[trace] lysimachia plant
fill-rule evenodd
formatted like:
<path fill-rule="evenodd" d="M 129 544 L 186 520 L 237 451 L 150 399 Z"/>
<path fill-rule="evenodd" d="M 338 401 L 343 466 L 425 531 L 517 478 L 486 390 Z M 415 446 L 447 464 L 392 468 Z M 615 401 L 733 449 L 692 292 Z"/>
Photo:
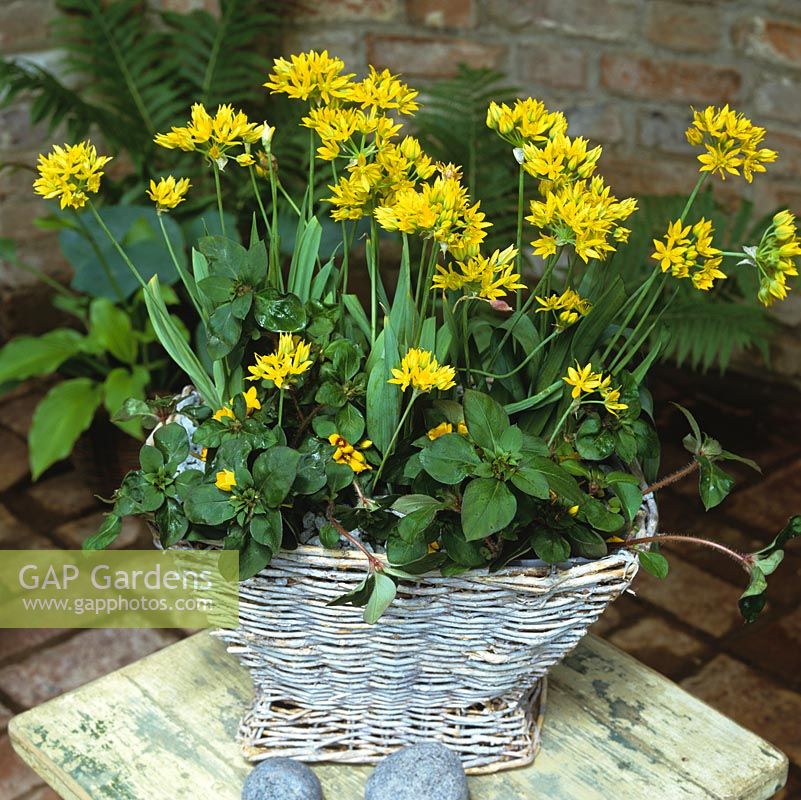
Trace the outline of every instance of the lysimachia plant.
<path fill-rule="evenodd" d="M 239 550 L 242 579 L 255 575 L 280 551 L 308 541 L 310 525 L 324 547 L 355 546 L 366 556 L 366 580 L 338 601 L 364 606 L 366 620 L 375 621 L 395 596 L 397 582 L 436 569 L 446 576 L 532 558 L 555 566 L 573 558 L 596 559 L 621 548 L 637 551 L 643 567 L 663 576 L 668 567 L 657 547 L 676 535 L 639 536 L 644 496 L 697 469 L 706 507 L 717 506 L 733 485 L 719 463 L 735 457 L 691 424 L 693 466 L 659 481 L 659 446 L 645 377 L 659 354 L 660 328 L 681 279 L 703 292 L 725 278 L 724 259 L 736 259 L 733 269 L 756 268 L 766 303 L 784 296 L 801 249 L 791 214 L 780 212 L 757 248 L 731 254 L 716 249 L 710 221 L 692 215 L 697 192 L 710 174 L 751 176 L 777 157 L 760 144 L 764 131 L 727 108 L 696 112 L 687 139 L 702 148 L 700 177 L 682 212 L 654 247 L 659 268 L 628 292 L 610 256 L 626 244 L 637 203 L 616 198 L 597 171 L 601 149 L 568 135 L 567 119 L 532 99 L 489 106 L 487 124 L 507 142 L 520 171 L 516 241 L 489 254 L 481 250 L 490 223 L 463 185 L 459 166 L 432 161 L 402 123 L 417 110 L 417 93 L 385 70 L 357 80 L 339 59 L 313 52 L 278 60 L 265 86 L 305 104 L 311 159 L 306 196 L 290 198 L 278 181 L 272 129 L 225 105 L 212 114 L 198 103 L 188 124 L 156 137 L 158 144 L 199 154 L 221 185 L 231 162 L 250 171 L 256 207 L 247 248 L 223 236 L 204 236 L 193 251 L 191 268 L 177 267 L 205 334 L 194 350 L 173 326 L 158 292 L 158 278 L 140 282 L 157 336 L 193 385 L 198 399 L 180 404 L 183 420 L 162 426 L 142 450 L 141 469 L 128 474 L 101 529 L 86 545 L 103 548 L 113 542 L 125 514 L 141 514 L 153 522 L 165 547 L 186 539 Z M 101 165 L 85 143 L 79 159 L 68 148 L 42 159 L 38 192 L 86 207 L 103 224 L 92 199 Z M 732 554 L 751 574 L 742 609 L 750 619 L 762 604 L 765 582 L 800 523 L 796 517 L 772 545 L 753 555 Z M 190 186 L 170 175 L 153 184 L 150 195 L 162 215 L 181 203 Z M 290 264 L 282 262 L 277 219 L 283 202 L 295 216 L 295 244 Z M 329 258 L 321 258 L 321 213 L 340 224 L 341 242 Z M 331 176 L 328 196 L 314 197 L 319 169 Z M 533 250 L 524 251 L 525 222 L 533 226 Z"/>

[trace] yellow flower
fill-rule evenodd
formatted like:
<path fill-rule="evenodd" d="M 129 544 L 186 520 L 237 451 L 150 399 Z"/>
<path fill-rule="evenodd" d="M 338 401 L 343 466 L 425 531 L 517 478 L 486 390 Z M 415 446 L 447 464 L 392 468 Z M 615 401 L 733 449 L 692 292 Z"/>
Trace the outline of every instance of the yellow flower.
<path fill-rule="evenodd" d="M 292 98 L 327 104 L 338 99 L 347 99 L 352 91 L 350 80 L 354 74 L 341 74 L 344 68 L 344 61 L 330 57 L 325 49 L 320 53 L 314 51 L 290 56 L 290 61 L 283 58 L 275 59 L 272 72 L 264 86 L 274 93 L 282 93 Z"/>
<path fill-rule="evenodd" d="M 585 263 L 591 258 L 602 259 L 615 250 L 614 242 L 625 240 L 628 230 L 617 224 L 628 218 L 637 208 L 636 200 L 630 198 L 620 201 L 611 194 L 602 177 L 596 176 L 588 180 L 578 180 L 546 193 L 544 200 L 531 202 L 531 214 L 525 218 L 541 231 L 542 235 L 532 243 L 535 253 L 543 256 L 555 253 L 558 247 L 573 245 L 576 253 Z"/>
<path fill-rule="evenodd" d="M 727 174 L 739 175 L 740 168 L 747 182 L 752 182 L 754 172 L 765 172 L 765 165 L 776 160 L 777 152 L 760 146 L 765 135 L 765 129 L 754 125 L 744 115 L 738 114 L 727 105 L 722 108 L 710 106 L 702 111 L 693 110 L 693 122 L 686 132 L 686 138 L 691 145 L 704 147 L 704 152 L 697 157 L 701 165 L 699 172 L 718 173 L 724 181 Z"/>
<path fill-rule="evenodd" d="M 553 312 L 557 317 L 557 329 L 564 329 L 572 325 L 582 317 L 587 315 L 593 306 L 588 300 L 581 298 L 579 294 L 568 287 L 561 295 L 552 295 L 546 298 L 536 296 L 536 301 L 541 307 L 537 309 L 535 313 Z"/>
<path fill-rule="evenodd" d="M 710 221 L 703 218 L 693 225 L 684 225 L 680 219 L 670 223 L 663 240 L 653 240 L 654 252 L 651 257 L 659 263 L 662 272 L 670 271 L 672 276 L 680 279 L 690 278 L 695 288 L 704 291 L 711 289 L 716 279 L 724 279 L 728 276 L 719 269 L 722 262 L 722 253 L 712 245 L 714 231 Z"/>
<path fill-rule="evenodd" d="M 310 358 L 311 345 L 288 333 L 280 334 L 278 347 L 275 352 L 265 356 L 256 354 L 256 365 L 247 367 L 250 374 L 246 380 L 271 380 L 278 389 L 283 389 L 284 385 L 293 377 L 305 373 L 313 363 Z"/>
<path fill-rule="evenodd" d="M 98 193 L 102 169 L 112 158 L 107 156 L 98 156 L 95 148 L 88 140 L 75 145 L 54 146 L 52 152 L 47 155 L 39 154 L 38 165 L 39 176 L 33 184 L 35 192 L 48 199 L 60 198 L 60 207 L 79 209 L 84 206 L 88 198 L 88 193 Z"/>
<path fill-rule="evenodd" d="M 628 405 L 620 402 L 620 389 L 614 389 L 601 387 L 600 391 L 602 395 L 604 407 L 615 416 L 618 416 L 619 411 L 627 409 Z"/>
<path fill-rule="evenodd" d="M 571 139 L 562 133 L 557 133 L 544 143 L 528 143 L 523 146 L 523 169 L 531 175 L 540 180 L 540 191 L 544 193 L 557 188 L 571 181 L 590 178 L 593 174 L 602 151 L 600 145 L 588 150 L 588 141 L 581 137 Z"/>
<path fill-rule="evenodd" d="M 189 178 L 184 178 L 177 180 L 172 176 L 160 179 L 158 183 L 153 180 L 150 181 L 150 187 L 147 193 L 148 197 L 156 204 L 158 213 L 172 209 L 185 200 L 185 196 L 190 186 Z"/>
<path fill-rule="evenodd" d="M 503 297 L 510 291 L 525 288 L 524 284 L 520 282 L 520 275 L 513 271 L 517 249 L 512 245 L 501 251 L 496 249 L 489 258 L 479 254 L 467 260 L 456 262 L 457 272 L 452 263 L 448 268 L 438 265 L 432 281 L 432 289 L 457 291 L 465 290 L 468 296 L 482 299 L 492 302 Z"/>
<path fill-rule="evenodd" d="M 344 437 L 337 433 L 333 433 L 328 438 L 329 443 L 335 448 L 332 458 L 337 464 L 345 464 L 351 468 L 354 473 L 358 474 L 372 469 L 371 465 L 367 462 L 365 456 L 360 450 L 365 450 L 372 446 L 371 440 L 365 440 L 358 444 L 359 449 L 350 444 Z"/>
<path fill-rule="evenodd" d="M 215 486 L 219 489 L 226 492 L 231 492 L 236 485 L 235 475 L 233 471 L 225 469 L 216 473 Z"/>
<path fill-rule="evenodd" d="M 213 118 L 202 104 L 197 103 L 192 105 L 190 121 L 183 127 L 173 127 L 169 133 L 156 135 L 154 140 L 158 145 L 168 149 L 180 149 L 188 152 L 199 151 L 221 168 L 227 163 L 230 148 L 241 146 L 248 146 L 259 142 L 266 126 L 262 124 L 250 122 L 244 112 L 234 110 L 231 105 L 219 105 Z M 242 163 L 247 164 L 254 162 L 246 157 Z"/>
<path fill-rule="evenodd" d="M 241 393 L 245 401 L 247 414 L 250 415 L 253 411 L 261 409 L 261 404 L 257 397 L 257 388 L 254 386 L 248 390 Z M 212 418 L 218 421 L 226 417 L 233 418 L 235 416 L 230 404 L 222 407 L 215 412 Z"/>
<path fill-rule="evenodd" d="M 392 369 L 393 378 L 389 379 L 389 383 L 400 385 L 404 392 L 411 385 L 414 390 L 422 392 L 429 392 L 433 389 L 446 390 L 455 385 L 455 370 L 449 366 L 440 366 L 434 355 L 429 351 L 417 348 L 410 348 L 403 358 L 400 367 Z"/>
<path fill-rule="evenodd" d="M 486 123 L 489 128 L 496 131 L 501 137 L 516 147 L 522 147 L 526 144 L 546 141 L 550 137 L 567 130 L 567 120 L 561 112 L 549 112 L 541 101 L 531 98 L 517 100 L 511 107 L 506 104 L 490 103 L 487 114 Z"/>
<path fill-rule="evenodd" d="M 367 77 L 352 86 L 348 94 L 348 99 L 360 105 L 364 108 L 373 108 L 377 110 L 396 110 L 399 114 L 409 115 L 417 111 L 419 106 L 415 99 L 419 93 L 400 81 L 386 69 L 379 73 L 370 65 L 370 71 Z"/>
<path fill-rule="evenodd" d="M 429 440 L 434 441 L 442 436 L 453 432 L 454 428 L 452 423 L 448 422 L 443 422 L 438 425 L 428 430 L 426 435 Z M 459 435 L 467 435 L 467 428 L 464 421 L 458 422 L 456 430 Z"/>
<path fill-rule="evenodd" d="M 573 387 L 571 396 L 574 400 L 579 398 L 582 393 L 590 393 L 596 390 L 600 386 L 602 379 L 602 374 L 593 372 L 591 362 L 582 368 L 577 361 L 576 368 L 569 367 L 567 376 L 562 378 L 564 382 Z"/>
<path fill-rule="evenodd" d="M 799 275 L 796 260 L 801 253 L 801 241 L 798 236 L 794 215 L 787 210 L 783 210 L 774 215 L 772 222 L 763 235 L 758 246 L 744 248 L 744 257 L 740 264 L 754 266 L 758 271 L 760 287 L 758 291 L 758 299 L 767 307 L 777 300 L 785 300 L 788 291 L 787 278 Z"/>
<path fill-rule="evenodd" d="M 568 509 L 568 514 L 575 517 L 578 513 L 580 509 L 580 505 L 574 505 L 569 508 Z"/>

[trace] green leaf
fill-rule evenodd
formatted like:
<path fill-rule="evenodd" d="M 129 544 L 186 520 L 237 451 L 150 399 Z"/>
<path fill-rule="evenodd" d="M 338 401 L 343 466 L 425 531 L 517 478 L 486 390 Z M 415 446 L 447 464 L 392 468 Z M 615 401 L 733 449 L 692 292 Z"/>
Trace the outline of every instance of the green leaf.
<path fill-rule="evenodd" d="M 116 539 L 120 534 L 122 527 L 122 520 L 117 514 L 106 514 L 98 531 L 94 534 L 86 539 L 82 544 L 82 550 L 100 550 L 108 548 Z"/>
<path fill-rule="evenodd" d="M 407 515 L 422 509 L 437 510 L 443 507 L 442 502 L 432 497 L 422 494 L 410 494 L 401 496 L 392 504 L 391 509 L 401 514 Z"/>
<path fill-rule="evenodd" d="M 342 386 L 338 383 L 334 381 L 325 381 L 319 388 L 315 395 L 315 401 L 320 404 L 337 408 L 342 407 L 347 401 L 347 397 Z"/>
<path fill-rule="evenodd" d="M 359 607 L 366 605 L 373 591 L 375 580 L 374 574 L 370 574 L 352 590 L 341 595 L 327 603 L 328 606 L 340 606 L 349 604 Z"/>
<path fill-rule="evenodd" d="M 143 473 L 148 474 L 157 474 L 164 466 L 164 457 L 159 449 L 150 445 L 145 444 L 140 448 L 139 459 L 140 467 Z"/>
<path fill-rule="evenodd" d="M 694 441 L 691 447 L 686 439 L 685 441 L 685 445 L 690 452 L 695 453 L 700 448 L 702 440 L 702 435 L 696 419 L 689 410 L 680 404 L 674 402 L 673 404 L 686 418 L 690 426 L 692 432 L 692 436 Z"/>
<path fill-rule="evenodd" d="M 732 460 L 746 465 L 758 472 L 761 473 L 762 471 L 759 465 L 754 460 L 744 457 L 738 455 L 726 450 L 722 450 L 719 456 L 720 460 Z"/>
<path fill-rule="evenodd" d="M 713 508 L 723 501 L 731 491 L 735 483 L 732 477 L 705 456 L 696 456 L 700 465 L 699 490 L 701 498 L 706 510 Z"/>
<path fill-rule="evenodd" d="M 368 370 L 369 374 L 366 399 L 367 425 L 368 437 L 382 454 L 386 453 L 400 418 L 402 398 L 402 393 L 398 385 L 387 382 L 392 376 L 391 369 L 400 362 L 397 340 L 389 321 L 385 318 L 383 334 L 377 339 L 368 361 Z M 380 350 L 379 339 L 382 339 L 383 346 Z"/>
<path fill-rule="evenodd" d="M 541 456 L 530 456 L 528 460 L 528 466 L 545 475 L 551 489 L 556 493 L 558 497 L 566 500 L 572 505 L 580 504 L 585 501 L 586 496 L 581 490 L 576 480 L 561 467 L 549 459 Z"/>
<path fill-rule="evenodd" d="M 265 513 L 253 515 L 250 525 L 250 533 L 255 541 L 270 548 L 273 554 L 278 553 L 281 549 L 283 534 L 283 520 L 280 511 L 276 509 L 268 509 Z"/>
<path fill-rule="evenodd" d="M 270 562 L 274 553 L 271 548 L 258 542 L 249 537 L 246 542 L 244 548 L 240 553 L 239 564 L 239 576 L 242 581 L 251 578 L 267 566 Z"/>
<path fill-rule="evenodd" d="M 590 559 L 595 559 L 603 557 L 607 554 L 607 546 L 605 540 L 597 533 L 579 525 L 575 525 L 565 531 L 575 553 L 580 556 Z"/>
<path fill-rule="evenodd" d="M 586 460 L 601 461 L 607 458 L 615 451 L 615 438 L 610 430 L 602 426 L 601 420 L 595 415 L 584 420 L 576 434 L 575 443 L 576 449 L 581 457 Z"/>
<path fill-rule="evenodd" d="M 337 377 L 343 381 L 347 381 L 353 378 L 358 372 L 360 368 L 362 357 L 360 350 L 350 341 L 343 339 L 338 339 L 331 342 L 326 348 L 324 352 L 324 356 L 331 361 Z"/>
<path fill-rule="evenodd" d="M 658 578 L 663 579 L 667 577 L 669 570 L 669 563 L 665 557 L 660 553 L 652 550 L 638 550 L 637 554 L 640 565 L 647 572 Z"/>
<path fill-rule="evenodd" d="M 216 486 L 209 484 L 202 484 L 195 487 L 188 493 L 184 505 L 186 515 L 190 522 L 215 526 L 220 525 L 232 519 L 236 512 L 234 505 L 230 502 L 231 494 L 220 490 Z"/>
<path fill-rule="evenodd" d="M 578 518 L 584 520 L 592 527 L 597 530 L 608 532 L 613 532 L 618 530 L 624 526 L 624 518 L 619 514 L 609 511 L 603 503 L 595 498 L 587 497 L 579 505 Z"/>
<path fill-rule="evenodd" d="M 219 360 L 229 354 L 238 345 L 242 332 L 242 322 L 234 315 L 234 308 L 232 303 L 224 303 L 213 312 L 208 321 L 206 346 L 209 355 L 212 359 Z"/>
<path fill-rule="evenodd" d="M 463 532 L 444 531 L 441 539 L 447 553 L 448 557 L 464 568 L 475 568 L 485 565 L 487 560 L 482 553 L 482 542 L 478 541 L 473 542 L 465 540 Z"/>
<path fill-rule="evenodd" d="M 570 557 L 570 544 L 559 532 L 543 529 L 535 531 L 531 538 L 531 545 L 539 558 L 548 563 L 553 564 L 564 562 Z"/>
<path fill-rule="evenodd" d="M 396 596 L 397 588 L 395 583 L 391 578 L 379 572 L 374 575 L 374 585 L 363 614 L 364 621 L 369 624 L 373 624 L 377 621 L 392 602 Z"/>
<path fill-rule="evenodd" d="M 121 411 L 128 414 L 128 420 L 132 419 L 130 412 L 132 407 L 126 403 L 130 400 L 142 404 L 134 406 L 138 411 L 135 416 L 150 418 L 154 416 L 144 401 L 146 389 L 150 379 L 147 369 L 142 366 L 135 366 L 130 369 L 122 367 L 115 368 L 109 372 L 103 384 L 104 406 L 114 421 L 124 421 L 120 414 Z"/>
<path fill-rule="evenodd" d="M 301 454 L 297 451 L 285 446 L 278 445 L 260 454 L 253 465 L 253 475 L 255 483 L 260 492 L 265 503 L 272 508 L 277 508 L 285 499 L 296 477 Z"/>
<path fill-rule="evenodd" d="M 188 522 L 179 503 L 172 498 L 168 497 L 163 505 L 155 514 L 155 523 L 160 535 L 160 540 L 163 547 L 167 548 L 172 546 L 182 539 L 188 529 Z"/>
<path fill-rule="evenodd" d="M 441 483 L 452 485 L 460 483 L 464 478 L 471 474 L 481 461 L 474 447 L 465 437 L 455 433 L 448 433 L 435 440 L 432 445 L 421 451 L 420 456 L 420 461 L 423 467 L 429 475 Z"/>
<path fill-rule="evenodd" d="M 155 445 L 161 452 L 168 470 L 173 471 L 189 456 L 189 442 L 187 430 L 177 423 L 169 423 L 162 426 L 155 431 L 154 438 Z"/>
<path fill-rule="evenodd" d="M 464 534 L 468 542 L 485 538 L 491 534 L 503 529 L 511 523 L 517 509 L 517 501 L 504 482 L 493 478 L 477 478 L 470 481 L 465 489 L 462 501 L 461 517 Z"/>
<path fill-rule="evenodd" d="M 257 324 L 265 330 L 276 332 L 291 332 L 298 331 L 304 328 L 307 322 L 307 315 L 302 300 L 295 294 L 282 294 L 271 288 L 267 288 L 258 293 L 255 298 L 254 311 Z"/>
<path fill-rule="evenodd" d="M 395 531 L 390 533 L 387 542 L 387 557 L 391 564 L 398 565 L 404 565 L 416 562 L 420 560 L 426 556 L 428 547 L 424 535 L 409 542 Z"/>
<path fill-rule="evenodd" d="M 355 445 L 361 439 L 365 429 L 365 421 L 362 415 L 351 403 L 348 403 L 338 411 L 335 422 L 338 433 L 342 436 L 349 442 Z"/>
<path fill-rule="evenodd" d="M 613 491 L 620 501 L 627 520 L 631 523 L 642 505 L 643 497 L 641 490 L 638 486 L 627 482 L 616 482 L 611 484 Z"/>
<path fill-rule="evenodd" d="M 549 499 L 549 483 L 546 477 L 536 467 L 525 465 L 518 467 L 511 477 L 511 481 L 516 488 L 528 495 L 545 500 Z"/>
<path fill-rule="evenodd" d="M 748 586 L 740 597 L 738 603 L 740 612 L 745 621 L 749 623 L 754 622 L 767 603 L 766 593 L 768 584 L 764 573 L 757 565 L 752 565 L 750 569 L 750 574 Z"/>
<path fill-rule="evenodd" d="M 295 245 L 290 266 L 288 287 L 289 291 L 295 294 L 305 303 L 308 299 L 315 265 L 317 260 L 322 234 L 322 228 L 317 218 L 313 217 L 306 222 L 299 224 L 297 228 Z"/>
<path fill-rule="evenodd" d="M 320 529 L 320 536 L 321 544 L 324 548 L 331 549 L 335 549 L 339 547 L 340 541 L 340 535 L 336 528 L 329 523 L 325 523 Z"/>
<path fill-rule="evenodd" d="M 465 422 L 471 438 L 481 447 L 494 453 L 498 451 L 500 438 L 510 425 L 508 416 L 502 406 L 486 394 L 471 389 L 465 390 L 464 403 Z"/>
<path fill-rule="evenodd" d="M 102 396 L 102 388 L 88 378 L 75 378 L 58 384 L 51 389 L 35 410 L 28 438 L 30 463 L 32 476 L 35 481 L 49 466 L 68 456 L 79 436 L 90 426 Z"/>
<path fill-rule="evenodd" d="M 84 339 L 78 332 L 70 329 L 56 329 L 37 337 L 21 336 L 7 343 L 0 351 L 0 384 L 13 380 L 22 380 L 35 375 L 47 375 L 54 372 L 69 358 L 80 353 Z"/>
<path fill-rule="evenodd" d="M 89 334 L 98 341 L 102 347 L 122 362 L 132 364 L 137 360 L 138 346 L 129 315 L 123 310 L 106 298 L 94 298 L 90 304 L 89 319 Z"/>

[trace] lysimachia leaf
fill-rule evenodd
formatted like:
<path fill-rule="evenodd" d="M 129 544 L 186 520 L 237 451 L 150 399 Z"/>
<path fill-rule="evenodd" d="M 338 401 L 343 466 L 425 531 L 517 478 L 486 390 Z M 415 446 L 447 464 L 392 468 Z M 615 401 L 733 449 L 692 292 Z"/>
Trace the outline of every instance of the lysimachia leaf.
<path fill-rule="evenodd" d="M 705 456 L 696 456 L 700 466 L 699 485 L 699 490 L 701 498 L 706 510 L 713 508 L 723 501 L 733 488 L 734 484 L 733 478 Z"/>
<path fill-rule="evenodd" d="M 669 570 L 669 564 L 666 558 L 660 553 L 653 550 L 639 550 L 637 553 L 639 563 L 644 570 L 658 578 L 663 579 L 667 577 Z"/>
<path fill-rule="evenodd" d="M 187 431 L 180 425 L 176 423 L 170 423 L 157 429 L 154 435 L 154 444 L 161 452 L 168 470 L 173 470 L 189 456 L 189 443 Z"/>
<path fill-rule="evenodd" d="M 690 426 L 692 433 L 691 437 L 685 438 L 684 442 L 685 446 L 690 452 L 695 453 L 700 449 L 702 442 L 702 435 L 697 422 L 691 412 L 683 406 L 677 403 L 672 404 L 679 409 L 686 418 Z"/>
<path fill-rule="evenodd" d="M 605 540 L 596 532 L 579 525 L 575 525 L 564 531 L 571 544 L 574 552 L 578 555 L 590 559 L 595 559 L 603 557 L 607 554 L 607 546 Z"/>
<path fill-rule="evenodd" d="M 243 548 L 240 552 L 239 565 L 239 576 L 240 580 L 246 580 L 254 576 L 268 565 L 272 559 L 273 553 L 272 549 L 265 545 L 259 543 L 250 537 L 247 537 Z"/>
<path fill-rule="evenodd" d="M 517 507 L 516 499 L 504 482 L 494 478 L 477 478 L 470 481 L 466 486 L 462 500 L 461 517 L 465 538 L 469 541 L 482 539 L 508 526 L 514 518 Z"/>
<path fill-rule="evenodd" d="M 389 577 L 378 571 L 374 577 L 374 584 L 364 611 L 363 616 L 364 621 L 369 624 L 374 624 L 386 610 L 395 598 L 397 590 L 395 582 Z"/>
<path fill-rule="evenodd" d="M 283 533 L 283 522 L 281 514 L 277 509 L 268 509 L 263 513 L 254 515 L 250 524 L 250 534 L 255 541 L 270 548 L 273 554 L 278 553 L 281 548 Z"/>
<path fill-rule="evenodd" d="M 531 545 L 538 557 L 548 563 L 554 564 L 566 561 L 570 556 L 571 549 L 570 544 L 559 532 L 546 529 L 539 529 L 531 536 Z"/>
<path fill-rule="evenodd" d="M 307 315 L 303 304 L 299 297 L 292 293 L 282 294 L 271 288 L 267 288 L 255 295 L 254 313 L 257 324 L 265 330 L 276 332 L 294 332 L 303 329 L 307 322 Z"/>
<path fill-rule="evenodd" d="M 478 391 L 469 389 L 465 392 L 464 401 L 464 409 L 465 421 L 471 438 L 482 448 L 494 453 L 498 452 L 500 439 L 510 425 L 508 416 L 503 407 L 488 395 Z"/>
<path fill-rule="evenodd" d="M 85 540 L 82 545 L 82 549 L 87 550 L 100 550 L 105 549 L 111 545 L 120 534 L 122 526 L 122 519 L 114 513 L 105 515 L 101 526 L 97 532 Z"/>
<path fill-rule="evenodd" d="M 231 495 L 210 484 L 201 484 L 191 489 L 186 498 L 184 505 L 186 515 L 190 522 L 209 525 L 220 525 L 232 519 L 236 512 L 234 505 L 230 501 Z"/>
<path fill-rule="evenodd" d="M 288 447 L 277 445 L 259 455 L 253 466 L 253 475 L 255 483 L 259 490 L 266 505 L 272 508 L 277 508 L 285 499 L 297 475 L 297 468 L 300 461 L 300 453 Z"/>
<path fill-rule="evenodd" d="M 353 589 L 328 602 L 327 605 L 332 606 L 351 605 L 359 607 L 365 606 L 371 596 L 375 582 L 375 576 L 371 573 Z"/>
<path fill-rule="evenodd" d="M 160 540 L 163 547 L 167 548 L 172 546 L 182 539 L 186 532 L 189 524 L 179 503 L 172 498 L 168 498 L 155 515 L 155 523 L 160 535 Z"/>
<path fill-rule="evenodd" d="M 601 420 L 597 416 L 592 416 L 583 421 L 576 434 L 575 443 L 576 449 L 581 457 L 586 460 L 601 461 L 609 457 L 615 451 L 615 437 L 609 429 L 602 426 Z"/>
<path fill-rule="evenodd" d="M 431 446 L 420 452 L 420 460 L 423 467 L 429 475 L 441 483 L 452 485 L 460 483 L 463 479 L 474 472 L 476 468 L 481 462 L 474 446 L 464 437 L 455 433 L 450 433 L 436 439 Z"/>
<path fill-rule="evenodd" d="M 526 494 L 540 499 L 547 500 L 550 493 L 549 484 L 546 476 L 533 466 L 529 466 L 525 464 L 518 467 L 511 477 L 512 484 L 518 489 Z"/>

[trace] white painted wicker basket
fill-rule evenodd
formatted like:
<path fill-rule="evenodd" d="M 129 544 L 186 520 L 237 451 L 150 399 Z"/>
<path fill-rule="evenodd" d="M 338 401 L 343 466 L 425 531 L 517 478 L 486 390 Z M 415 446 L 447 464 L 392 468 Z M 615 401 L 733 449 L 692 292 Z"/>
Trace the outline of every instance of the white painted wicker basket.
<path fill-rule="evenodd" d="M 474 572 L 458 577 L 423 576 L 419 583 L 402 582 L 396 599 L 375 626 L 363 623 L 361 608 L 327 606 L 329 601 L 354 587 L 365 575 L 365 563 L 362 554 L 307 546 L 277 555 L 266 569 L 240 586 L 240 628 L 217 633 L 253 676 L 256 698 L 241 723 L 239 734 L 245 756 L 254 761 L 281 755 L 309 762 L 373 763 L 402 746 L 426 740 L 439 740 L 460 754 L 468 773 L 493 772 L 530 763 L 538 751 L 547 669 L 565 658 L 609 604 L 629 586 L 637 570 L 636 556 L 626 549 L 594 561 L 574 560 L 565 568 L 551 568 L 539 561 L 508 567 L 494 574 Z M 658 518 L 651 497 L 638 519 L 640 535 L 653 535 Z"/>

